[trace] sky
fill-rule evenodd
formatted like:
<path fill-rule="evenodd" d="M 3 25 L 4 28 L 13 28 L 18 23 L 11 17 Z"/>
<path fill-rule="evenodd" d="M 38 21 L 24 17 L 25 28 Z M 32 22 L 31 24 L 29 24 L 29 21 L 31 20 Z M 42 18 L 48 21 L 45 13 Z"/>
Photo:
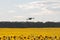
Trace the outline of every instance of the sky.
<path fill-rule="evenodd" d="M 47 21 L 60 22 L 60 0 L 0 0 L 0 21 L 28 21 L 26 19 L 30 17 L 36 18 L 30 21 L 39 21 L 46 22 Z"/>

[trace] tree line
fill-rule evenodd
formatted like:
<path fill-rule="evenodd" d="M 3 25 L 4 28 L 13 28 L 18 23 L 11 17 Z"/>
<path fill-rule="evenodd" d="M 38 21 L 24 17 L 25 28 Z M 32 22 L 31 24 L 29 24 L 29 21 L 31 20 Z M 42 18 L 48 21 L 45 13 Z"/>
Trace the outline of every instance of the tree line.
<path fill-rule="evenodd" d="M 42 22 L 0 22 L 0 28 L 44 28 L 49 27 L 47 28 L 52 27 L 54 28 L 55 27 L 60 27 L 60 22 L 44 22 L 46 23 Z"/>

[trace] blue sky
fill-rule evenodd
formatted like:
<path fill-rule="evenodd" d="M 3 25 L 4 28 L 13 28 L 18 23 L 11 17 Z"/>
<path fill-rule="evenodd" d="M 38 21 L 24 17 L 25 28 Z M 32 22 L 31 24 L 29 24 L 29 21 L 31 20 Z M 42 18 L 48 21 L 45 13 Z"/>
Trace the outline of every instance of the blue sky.
<path fill-rule="evenodd" d="M 60 22 L 60 0 L 0 0 L 0 21 L 26 21 L 26 19 L 30 17 L 34 17 L 35 19 L 31 21 L 43 21 L 44 22 L 49 21 Z"/>

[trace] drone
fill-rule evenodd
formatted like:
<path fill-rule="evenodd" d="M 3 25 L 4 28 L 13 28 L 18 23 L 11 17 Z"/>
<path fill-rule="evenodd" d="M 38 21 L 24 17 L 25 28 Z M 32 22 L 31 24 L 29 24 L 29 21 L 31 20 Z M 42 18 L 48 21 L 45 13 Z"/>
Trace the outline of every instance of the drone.
<path fill-rule="evenodd" d="M 29 18 L 26 20 L 31 20 L 35 18 Z"/>

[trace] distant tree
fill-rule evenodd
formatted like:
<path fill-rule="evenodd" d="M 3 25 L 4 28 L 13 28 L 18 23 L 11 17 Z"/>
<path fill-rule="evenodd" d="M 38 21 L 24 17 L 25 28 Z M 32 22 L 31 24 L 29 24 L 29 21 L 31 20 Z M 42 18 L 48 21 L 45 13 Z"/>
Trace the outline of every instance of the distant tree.
<path fill-rule="evenodd" d="M 46 23 L 40 22 L 0 22 L 0 28 L 40 28 L 45 27 L 43 28 L 48 27 L 59 27 L 60 29 L 60 22 L 44 22 Z M 33 18 L 30 19 L 30 18 L 27 19 L 32 20 Z"/>

